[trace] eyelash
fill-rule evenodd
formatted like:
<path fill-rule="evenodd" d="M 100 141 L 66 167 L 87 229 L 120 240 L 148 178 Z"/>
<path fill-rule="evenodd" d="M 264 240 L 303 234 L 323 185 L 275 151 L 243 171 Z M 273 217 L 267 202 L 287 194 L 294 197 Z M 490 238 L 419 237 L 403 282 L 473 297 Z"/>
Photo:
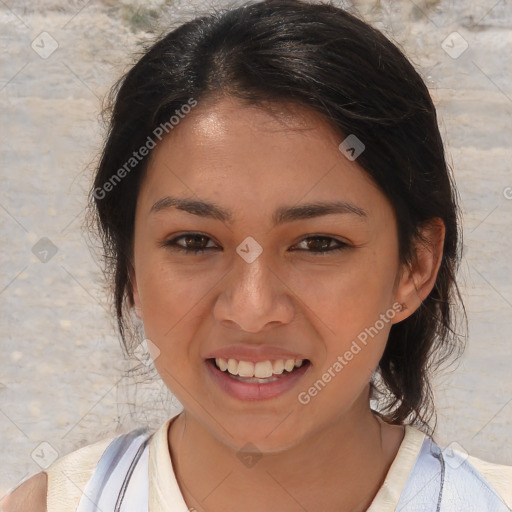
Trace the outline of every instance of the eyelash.
<path fill-rule="evenodd" d="M 201 233 L 192 232 L 187 234 L 181 235 L 171 240 L 162 242 L 161 246 L 163 246 L 179 252 L 183 252 L 194 255 L 197 255 L 206 251 L 206 250 L 217 249 L 213 247 L 196 249 L 179 246 L 176 242 L 181 239 L 188 237 L 195 237 L 199 236 L 211 241 L 211 238 Z M 314 250 L 309 251 L 305 249 L 297 249 L 301 251 L 309 252 L 316 255 L 322 256 L 351 247 L 349 244 L 328 236 L 322 235 L 314 235 L 303 238 L 299 243 L 301 243 L 307 240 L 328 240 L 330 245 L 331 242 L 335 242 L 340 245 L 325 250 L 313 251 Z"/>

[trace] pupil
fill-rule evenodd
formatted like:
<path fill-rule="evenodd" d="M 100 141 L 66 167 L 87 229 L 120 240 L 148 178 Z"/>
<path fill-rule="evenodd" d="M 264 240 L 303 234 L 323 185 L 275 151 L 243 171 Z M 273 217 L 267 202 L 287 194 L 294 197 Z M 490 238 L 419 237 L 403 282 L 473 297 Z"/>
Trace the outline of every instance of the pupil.
<path fill-rule="evenodd" d="M 190 235 L 187 239 L 187 244 L 192 244 L 193 249 L 195 247 L 193 242 L 199 242 L 200 249 L 201 247 L 202 249 L 200 242 L 202 238 L 204 242 L 204 236 L 202 235 Z"/>
<path fill-rule="evenodd" d="M 318 250 L 325 249 L 329 247 L 329 242 L 330 241 L 325 238 L 312 238 L 314 239 L 310 239 L 309 244 L 310 248 Z M 315 243 L 315 241 L 321 240 L 321 243 Z"/>

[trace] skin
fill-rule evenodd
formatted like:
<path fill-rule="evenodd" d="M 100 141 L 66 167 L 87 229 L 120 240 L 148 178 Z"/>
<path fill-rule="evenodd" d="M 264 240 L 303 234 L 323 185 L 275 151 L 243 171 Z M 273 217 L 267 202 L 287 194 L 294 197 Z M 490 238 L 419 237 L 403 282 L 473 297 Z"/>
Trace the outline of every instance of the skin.
<path fill-rule="evenodd" d="M 169 445 L 177 479 L 188 506 L 202 512 L 274 510 L 365 511 L 379 489 L 404 437 L 404 428 L 380 422 L 369 408 L 369 381 L 384 350 L 391 325 L 411 315 L 433 288 L 441 257 L 445 227 L 436 219 L 422 230 L 430 245 L 417 245 L 414 265 L 400 264 L 396 221 L 391 204 L 356 161 L 349 161 L 337 148 L 343 137 L 314 112 L 282 104 L 278 116 L 230 97 L 199 104 L 155 149 L 139 193 L 135 223 L 132 280 L 136 310 L 144 322 L 146 336 L 161 351 L 154 362 L 164 382 L 185 408 L 170 426 Z M 303 354 L 312 364 L 292 390 L 270 400 L 246 401 L 230 397 L 214 383 L 206 370 L 206 353 L 236 344 L 260 346 L 268 344 Z M 308 389 L 350 347 L 353 340 L 396 303 L 407 304 L 306 406 L 298 402 L 297 394 Z M 366 215 L 332 214 L 272 226 L 272 214 L 278 207 L 332 200 L 343 200 L 364 211 Z M 152 204 L 168 195 L 211 202 L 232 211 L 233 222 L 202 217 L 172 207 L 151 213 Z M 199 254 L 179 252 L 161 243 L 195 231 L 207 237 L 189 246 L 216 247 Z M 306 241 L 314 235 L 329 238 L 348 244 L 343 250 L 318 255 Z M 249 264 L 235 250 L 248 235 L 254 238 L 264 251 Z M 253 467 L 245 466 L 236 454 L 250 442 L 262 456 Z M 187 246 L 183 237 L 177 245 Z"/>
<path fill-rule="evenodd" d="M 396 221 L 390 203 L 360 167 L 342 156 L 337 147 L 343 138 L 313 112 L 281 104 L 278 117 L 228 97 L 216 102 L 201 102 L 154 151 L 138 198 L 135 226 L 132 279 L 136 309 L 144 323 L 146 335 L 160 351 L 154 362 L 164 382 L 184 406 L 184 412 L 174 419 L 169 430 L 169 448 L 178 483 L 188 506 L 200 511 L 217 512 L 273 510 L 339 512 L 366 510 L 380 487 L 404 437 L 404 427 L 384 423 L 371 412 L 368 399 L 369 381 L 385 347 L 391 325 L 411 315 L 431 291 L 440 265 L 444 235 L 443 222 L 434 218 L 421 231 L 428 244 L 416 244 L 414 264 L 402 265 L 399 260 Z M 310 368 L 293 389 L 276 398 L 256 402 L 232 399 L 208 379 L 204 358 L 209 351 L 240 343 L 257 346 L 272 345 L 303 354 L 312 362 Z M 300 404 L 296 396 L 317 381 L 350 346 L 354 339 L 396 303 L 407 304 L 307 405 Z M 365 211 L 365 216 L 339 214 L 294 221 L 273 228 L 270 217 L 278 206 L 341 199 Z M 45 512 L 47 478 L 43 471 L 28 480 L 0 502 L 1 511 Z M 201 217 L 172 208 L 150 213 L 152 204 L 167 195 L 205 200 L 233 211 L 233 223 Z M 209 237 L 195 244 L 222 249 L 196 255 L 177 252 L 158 243 L 196 230 Z M 344 250 L 317 255 L 304 239 L 318 234 L 348 243 Z M 252 236 L 264 250 L 251 264 L 236 253 L 236 248 L 247 236 Z M 249 468 L 237 456 L 248 441 L 254 445 L 260 460 Z"/>
<path fill-rule="evenodd" d="M 30 478 L 14 490 L 0 501 L 0 512 L 47 512 L 46 500 L 47 494 L 47 475 L 43 471 Z"/>

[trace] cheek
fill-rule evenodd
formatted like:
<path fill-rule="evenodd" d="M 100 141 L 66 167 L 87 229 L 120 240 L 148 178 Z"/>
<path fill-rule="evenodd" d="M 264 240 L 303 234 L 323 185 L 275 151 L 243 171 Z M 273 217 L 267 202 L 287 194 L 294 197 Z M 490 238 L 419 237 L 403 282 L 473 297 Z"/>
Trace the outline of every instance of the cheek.
<path fill-rule="evenodd" d="M 386 312 L 391 306 L 393 301 L 393 290 L 397 268 L 397 263 L 392 256 L 385 260 L 383 256 L 378 257 L 369 251 L 361 251 L 356 253 L 339 266 L 314 269 L 307 272 L 298 272 L 291 280 L 298 295 L 305 304 L 314 312 L 327 335 L 336 338 L 341 341 L 356 336 L 361 330 L 374 324 L 381 314 Z"/>
<path fill-rule="evenodd" d="M 196 282 L 183 277 L 182 273 L 174 271 L 166 263 L 154 264 L 145 273 L 139 288 L 144 300 L 143 314 L 145 335 L 159 348 L 159 355 L 154 361 L 155 366 L 162 379 L 170 390 L 180 399 L 187 399 L 180 393 L 181 385 L 190 388 L 193 382 L 194 371 L 190 371 L 190 363 L 195 364 L 199 359 L 196 347 L 188 343 L 200 321 L 199 316 L 205 313 L 200 310 L 204 307 L 201 299 L 205 294 L 205 290 Z"/>
<path fill-rule="evenodd" d="M 301 390 L 302 394 L 298 398 L 299 402 L 311 408 L 311 417 L 324 415 L 327 408 L 334 415 L 346 409 L 357 399 L 366 388 L 385 348 L 395 311 L 391 308 L 393 279 L 393 274 L 374 265 L 363 272 L 354 270 L 349 272 L 336 274 L 337 277 L 327 281 L 317 295 L 316 311 L 320 320 L 316 321 L 323 340 L 323 350 L 316 351 L 317 366 Z M 331 404 L 337 404 L 337 408 L 333 408 Z"/>
<path fill-rule="evenodd" d="M 314 320 L 323 342 L 323 347 L 316 352 L 318 366 L 308 381 L 305 391 L 307 397 L 319 396 L 310 402 L 319 415 L 325 404 L 337 403 L 341 407 L 347 406 L 365 389 L 384 351 L 395 312 L 391 307 L 393 302 L 393 286 L 398 263 L 392 250 L 387 253 L 367 251 L 360 251 L 342 267 L 335 270 L 331 269 L 322 276 L 309 276 L 308 281 L 301 280 L 303 293 L 307 295 L 307 289 L 316 291 L 309 294 L 311 301 L 309 305 L 318 316 Z"/>
<path fill-rule="evenodd" d="M 141 248 L 137 276 L 137 281 L 139 292 L 143 306 L 144 327 L 146 336 L 160 348 L 163 360 L 186 350 L 191 350 L 187 343 L 177 341 L 189 339 L 198 328 L 208 312 L 206 308 L 211 307 L 210 293 L 214 293 L 215 287 L 220 278 L 204 265 L 198 265 L 193 262 L 188 264 L 172 262 L 164 250 L 154 250 Z"/>
<path fill-rule="evenodd" d="M 156 339 L 164 339 L 169 333 L 173 331 L 175 326 L 185 319 L 189 315 L 193 315 L 194 311 L 204 294 L 201 284 L 194 280 L 186 279 L 177 272 L 173 272 L 167 265 L 156 265 L 146 272 L 139 284 L 139 289 L 143 302 L 144 323 L 147 333 L 151 332 Z"/>

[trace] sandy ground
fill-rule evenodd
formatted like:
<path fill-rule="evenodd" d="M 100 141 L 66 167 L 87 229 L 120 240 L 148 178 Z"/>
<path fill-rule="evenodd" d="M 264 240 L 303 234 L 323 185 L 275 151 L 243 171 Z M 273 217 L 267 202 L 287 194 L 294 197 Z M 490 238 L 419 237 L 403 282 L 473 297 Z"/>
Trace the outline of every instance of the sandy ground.
<path fill-rule="evenodd" d="M 0 101 L 2 111 L 0 225 L 3 247 L 0 256 L 1 359 L 0 370 L 0 496 L 59 455 L 140 424 L 156 425 L 168 416 L 171 408 L 178 407 L 159 380 L 127 378 L 123 372 L 139 362 L 124 360 L 108 311 L 97 259 L 81 229 L 87 190 L 103 132 L 98 120 L 101 99 L 138 50 L 154 20 L 150 10 L 132 3 L 24 1 L 0 3 L 1 44 Z M 512 448 L 509 441 L 512 424 L 512 307 L 511 236 L 512 219 L 511 128 L 512 94 L 511 86 L 512 12 L 511 1 L 474 1 L 404 2 L 356 3 L 369 20 L 399 42 L 425 77 L 439 108 L 440 122 L 460 191 L 464 215 L 464 261 L 459 275 L 469 319 L 469 344 L 457 369 L 435 381 L 438 410 L 438 440 L 446 445 L 454 441 L 471 454 L 495 462 L 512 464 Z M 206 3 L 174 2 L 171 7 L 155 4 L 159 26 L 167 26 L 208 7 Z"/>

